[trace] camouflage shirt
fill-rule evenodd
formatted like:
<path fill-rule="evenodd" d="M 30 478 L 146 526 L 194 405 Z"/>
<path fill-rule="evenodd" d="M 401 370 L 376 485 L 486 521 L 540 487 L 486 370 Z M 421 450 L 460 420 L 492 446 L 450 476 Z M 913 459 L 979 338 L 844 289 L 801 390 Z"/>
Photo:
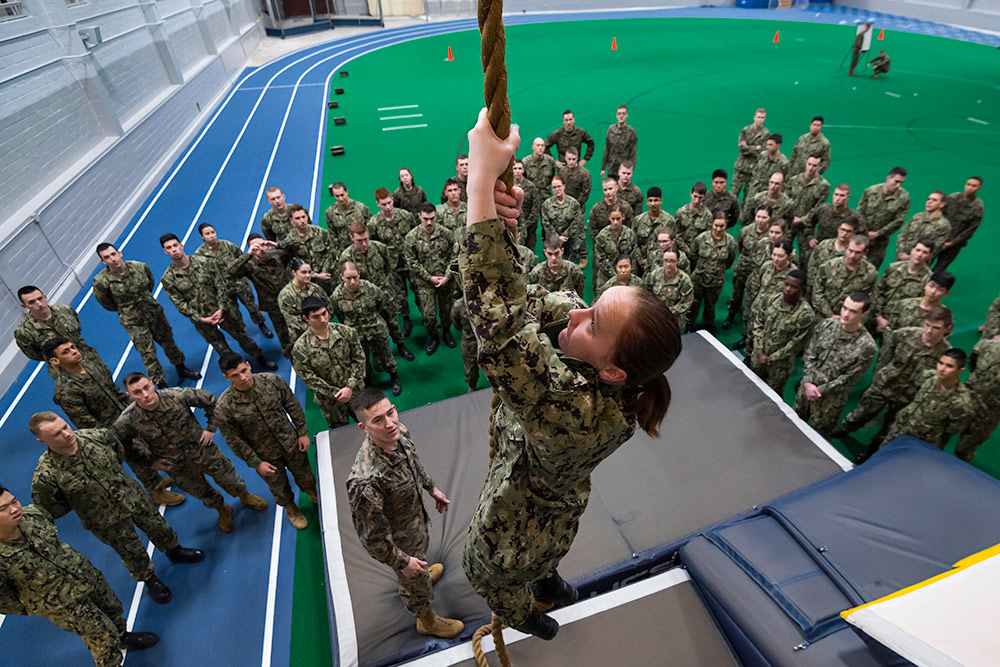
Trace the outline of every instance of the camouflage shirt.
<path fill-rule="evenodd" d="M 292 353 L 292 363 L 295 370 L 306 385 L 316 393 L 332 397 L 345 387 L 350 387 L 355 393 L 364 387 L 366 357 L 357 332 L 348 326 L 331 322 L 329 326 L 329 336 L 326 340 L 319 338 L 309 327 L 295 342 Z"/>
<path fill-rule="evenodd" d="M 876 184 L 865 189 L 858 205 L 858 211 L 865 221 L 867 226 L 867 230 L 877 232 L 878 238 L 887 242 L 889 237 L 902 226 L 910 206 L 910 197 L 907 191 L 901 187 L 888 197 L 883 196 L 883 184 Z"/>
<path fill-rule="evenodd" d="M 646 268 L 647 272 L 662 267 L 663 254 L 667 251 L 660 248 L 658 242 L 651 245 L 646 257 Z M 690 275 L 690 269 L 691 267 L 690 260 L 687 254 L 679 249 L 675 244 L 673 251 L 677 253 L 678 259 L 678 269 Z"/>
<path fill-rule="evenodd" d="M 731 228 L 738 222 L 740 215 L 739 199 L 727 189 L 720 194 L 715 192 L 714 189 L 709 189 L 705 196 L 704 203 L 704 207 L 713 213 L 719 210 L 726 212 L 727 228 Z"/>
<path fill-rule="evenodd" d="M 788 174 L 797 175 L 805 172 L 806 161 L 812 154 L 817 153 L 821 155 L 821 161 L 819 169 L 820 174 L 825 173 L 831 164 L 831 146 L 829 141 L 821 132 L 814 138 L 809 132 L 800 136 L 794 145 L 791 156 Z"/>
<path fill-rule="evenodd" d="M 104 366 L 96 350 L 83 342 L 81 327 L 78 314 L 71 306 L 54 304 L 49 307 L 52 314 L 49 320 L 43 321 L 37 320 L 29 314 L 24 316 L 14 331 L 14 340 L 21 352 L 29 359 L 46 362 L 50 374 L 54 379 L 58 374 L 58 368 L 50 365 L 44 357 L 43 349 L 46 342 L 56 337 L 61 336 L 73 342 L 86 361 Z"/>
<path fill-rule="evenodd" d="M 691 257 L 693 268 L 691 275 L 692 282 L 707 287 L 714 287 L 724 283 L 726 270 L 732 265 L 736 255 L 736 241 L 728 234 L 724 234 L 722 239 L 717 241 L 712 237 L 712 231 L 706 231 L 698 235 L 694 240 Z"/>
<path fill-rule="evenodd" d="M 454 239 L 452 231 L 436 223 L 433 230 L 429 236 L 420 225 L 407 234 L 404 243 L 404 256 L 411 280 L 429 285 L 432 276 L 450 276 L 449 268 L 454 252 Z"/>
<path fill-rule="evenodd" d="M 734 166 L 734 171 L 752 172 L 760 152 L 765 146 L 766 140 L 770 133 L 768 129 L 764 126 L 757 127 L 751 124 L 742 128 L 738 140 L 738 158 Z"/>
<path fill-rule="evenodd" d="M 529 225 L 534 229 L 537 225 L 543 200 L 537 187 L 529 180 L 525 178 L 519 186 L 522 188 L 524 194 L 520 214 L 518 218 L 518 237 L 523 243 L 527 236 L 527 232 Z"/>
<path fill-rule="evenodd" d="M 805 299 L 800 299 L 796 305 L 786 305 L 782 293 L 761 300 L 755 310 L 751 329 L 754 346 L 770 357 L 772 363 L 793 361 L 796 356 L 802 352 L 817 321 L 816 313 Z"/>
<path fill-rule="evenodd" d="M 623 161 L 629 161 L 636 165 L 637 157 L 637 134 L 634 128 L 626 123 L 620 126 L 616 123 L 609 126 L 606 135 L 606 141 L 601 163 L 601 170 L 610 173 L 612 178 L 616 176 L 618 168 Z"/>
<path fill-rule="evenodd" d="M 385 451 L 375 445 L 367 434 L 346 482 L 353 521 L 362 544 L 372 557 L 398 571 L 408 566 L 410 556 L 394 543 L 415 524 L 429 525 L 429 519 L 423 504 L 421 490 L 431 491 L 436 485 L 424 470 L 408 431 L 404 425 L 400 424 L 400 434 L 397 446 L 393 451 Z"/>
<path fill-rule="evenodd" d="M 343 283 L 334 290 L 330 300 L 334 311 L 340 321 L 356 330 L 362 340 L 368 341 L 380 335 L 389 336 L 386 323 L 392 316 L 385 310 L 392 305 L 381 288 L 363 278 L 359 283 L 359 289 L 354 295 L 350 294 Z"/>
<path fill-rule="evenodd" d="M 266 260 L 262 261 L 257 259 L 249 252 L 243 253 L 229 264 L 227 270 L 228 275 L 235 278 L 243 276 L 248 277 L 255 286 L 259 303 L 261 310 L 268 311 L 278 308 L 278 296 L 283 288 L 290 280 L 290 273 L 287 267 L 287 262 L 293 257 L 288 249 L 281 248 L 270 254 Z"/>
<path fill-rule="evenodd" d="M 309 263 L 314 273 L 329 273 L 335 275 L 337 271 L 337 260 L 342 250 L 351 244 L 349 240 L 347 244 L 341 245 L 331 233 L 324 229 L 310 224 L 306 229 L 308 235 L 304 237 L 299 234 L 298 230 L 294 229 L 280 241 L 281 246 L 287 248 L 293 258 L 300 258 Z"/>
<path fill-rule="evenodd" d="M 631 224 L 631 228 L 635 233 L 637 246 L 644 257 L 649 254 L 652 248 L 657 245 L 657 235 L 660 229 L 667 228 L 677 231 L 676 221 L 671 215 L 662 209 L 655 219 L 650 219 L 650 212 L 646 210 L 634 217 Z"/>
<path fill-rule="evenodd" d="M 220 239 L 217 250 L 212 251 L 205 242 L 193 254 L 198 257 L 204 257 L 214 265 L 215 270 L 223 280 L 223 284 L 226 288 L 227 293 L 234 293 L 242 282 L 247 288 L 251 286 L 246 279 L 234 279 L 228 271 L 228 267 L 245 253 L 232 242 Z"/>
<path fill-rule="evenodd" d="M 806 241 L 832 239 L 836 237 L 839 226 L 847 216 L 852 215 L 858 217 L 861 223 L 857 233 L 864 233 L 868 230 L 863 217 L 847 206 L 841 213 L 837 211 L 832 203 L 818 205 L 802 219 L 805 229 Z"/>
<path fill-rule="evenodd" d="M 565 194 L 577 200 L 582 207 L 585 205 L 591 193 L 592 187 L 592 177 L 585 167 L 578 166 L 573 168 L 566 166 L 559 169 L 558 174 L 565 186 Z"/>
<path fill-rule="evenodd" d="M 803 371 L 802 382 L 815 384 L 824 398 L 830 398 L 837 394 L 846 395 L 850 389 L 863 375 L 875 357 L 877 347 L 871 335 L 863 326 L 852 332 L 844 332 L 839 319 L 827 318 L 817 324 L 803 356 Z"/>
<path fill-rule="evenodd" d="M 821 317 L 828 317 L 833 314 L 839 314 L 844 301 L 852 292 L 859 291 L 872 296 L 878 279 L 878 273 L 874 266 L 863 257 L 859 266 L 853 272 L 849 271 L 845 259 L 834 258 L 817 267 L 811 272 L 812 304 L 814 308 Z"/>
<path fill-rule="evenodd" d="M 934 370 L 939 359 L 951 345 L 946 338 L 930 348 L 924 344 L 922 339 L 923 327 L 906 327 L 887 332 L 884 336 L 875 367 L 872 386 L 882 389 L 883 393 L 892 394 L 898 403 L 903 404 L 912 400 L 920 384 L 920 375 L 927 370 Z"/>
<path fill-rule="evenodd" d="M 949 241 L 958 246 L 964 246 L 970 239 L 982 221 L 985 212 L 982 200 L 977 197 L 970 201 L 965 200 L 963 192 L 956 192 L 948 196 L 943 212 L 952 225 Z"/>
<path fill-rule="evenodd" d="M 950 389 L 942 387 L 936 377 L 936 371 L 928 370 L 921 376 L 919 388 L 914 398 L 897 413 L 889 434 L 889 438 L 901 435 L 909 435 L 922 440 L 943 449 L 951 435 L 961 432 L 969 419 L 973 416 L 972 396 L 967 387 L 961 383 Z"/>
<path fill-rule="evenodd" d="M 767 186 L 771 176 L 776 172 L 780 172 L 784 175 L 786 179 L 790 176 L 788 159 L 784 154 L 779 151 L 776 155 L 772 157 L 767 150 L 762 150 L 758 156 L 752 172 L 749 189 L 748 197 L 767 189 Z"/>
<path fill-rule="evenodd" d="M 158 309 L 162 313 L 162 308 L 151 295 L 155 285 L 150 267 L 142 262 L 129 260 L 125 261 L 126 273 L 120 276 L 113 273 L 106 267 L 93 278 L 93 292 L 96 299 L 106 310 L 119 312 L 119 322 L 124 326 L 146 324 Z"/>
<path fill-rule="evenodd" d="M 159 403 L 150 411 L 132 402 L 116 420 L 112 428 L 127 452 L 133 452 L 140 462 L 150 465 L 157 460 L 164 460 L 168 466 L 187 458 L 201 448 L 199 441 L 203 430 L 214 432 L 216 428 L 214 417 L 216 397 L 205 390 L 186 387 L 177 387 L 158 390 Z M 203 408 L 207 422 L 204 428 L 191 411 L 192 407 Z"/>
<path fill-rule="evenodd" d="M 420 186 L 414 185 L 408 191 L 401 186 L 392 193 L 395 208 L 403 210 L 410 214 L 414 218 L 418 215 L 421 204 L 428 201 L 424 191 Z"/>
<path fill-rule="evenodd" d="M 988 310 L 986 319 L 980 330 L 982 339 L 990 339 L 1000 334 L 1000 295 L 993 302 Z"/>
<path fill-rule="evenodd" d="M 370 219 L 368 226 L 371 239 L 379 241 L 387 247 L 391 266 L 395 269 L 405 268 L 403 257 L 403 248 L 405 236 L 417 226 L 414 215 L 404 209 L 396 208 L 392 221 L 386 220 L 381 211 Z"/>
<path fill-rule="evenodd" d="M 630 182 L 628 186 L 623 186 L 619 181 L 619 188 L 618 195 L 619 199 L 624 201 L 629 204 L 632 210 L 633 216 L 640 214 L 643 210 L 644 198 L 641 190 L 634 182 Z"/>
<path fill-rule="evenodd" d="M 203 257 L 188 256 L 190 262 L 186 268 L 180 268 L 171 261 L 161 278 L 163 288 L 179 312 L 193 322 L 200 323 L 200 318 L 209 316 L 223 307 L 225 290 L 221 278 L 211 261 Z"/>
<path fill-rule="evenodd" d="M 583 272 L 576 263 L 564 260 L 558 274 L 553 274 L 549 269 L 547 263 L 541 262 L 530 271 L 527 279 L 527 283 L 540 285 L 551 292 L 568 291 L 575 291 L 582 299 L 585 288 L 585 277 Z"/>
<path fill-rule="evenodd" d="M 351 243 L 349 229 L 351 224 L 355 221 L 367 222 L 372 216 L 367 206 L 360 202 L 349 199 L 346 210 L 341 208 L 339 203 L 335 203 L 326 209 L 325 214 L 327 229 L 333 238 L 334 247 L 337 255 Z"/>
<path fill-rule="evenodd" d="M 552 178 L 557 174 L 557 167 L 555 159 L 547 152 L 537 159 L 533 153 L 522 159 L 522 163 L 525 171 L 525 178 L 529 180 L 535 185 L 539 192 L 542 199 L 551 196 L 551 184 Z"/>
<path fill-rule="evenodd" d="M 693 302 L 693 284 L 688 274 L 682 270 L 678 270 L 677 274 L 672 278 L 667 278 L 664 270 L 662 266 L 654 268 L 646 277 L 646 288 L 666 304 L 671 311 L 677 318 L 679 322 L 683 323 L 686 314 Z"/>
<path fill-rule="evenodd" d="M 338 271 L 342 269 L 345 262 L 350 261 L 356 265 L 361 278 L 370 282 L 391 294 L 393 290 L 391 278 L 396 269 L 391 257 L 389 247 L 378 241 L 369 241 L 369 247 L 367 252 L 363 254 L 355 248 L 353 244 L 342 252 L 337 262 Z"/>
<path fill-rule="evenodd" d="M 622 227 L 620 233 L 616 236 L 610 226 L 603 229 L 594 240 L 594 258 L 596 277 L 596 284 L 600 285 L 615 274 L 615 265 L 618 257 L 624 254 L 633 257 L 636 253 L 636 242 L 634 232 L 628 227 Z"/>
<path fill-rule="evenodd" d="M 60 406 L 77 429 L 104 427 L 110 427 L 130 401 L 126 393 L 116 385 L 109 370 L 104 364 L 92 365 L 84 360 L 83 365 L 85 373 L 77 374 L 62 370 L 57 377 L 53 401 Z"/>
<path fill-rule="evenodd" d="M 818 267 L 831 259 L 838 258 L 843 259 L 846 254 L 846 246 L 842 251 L 836 247 L 836 238 L 829 238 L 819 242 L 817 246 L 810 251 L 808 256 L 811 266 Z"/>
<path fill-rule="evenodd" d="M 780 193 L 777 201 L 771 201 L 768 197 L 768 193 L 766 189 L 746 198 L 744 204 L 741 216 L 741 223 L 745 226 L 754 224 L 757 208 L 762 205 L 768 205 L 772 207 L 771 221 L 776 221 L 783 218 L 791 229 L 796 209 L 795 202 L 784 192 Z"/>
<path fill-rule="evenodd" d="M 556 146 L 559 161 L 565 161 L 565 153 L 568 148 L 573 147 L 580 151 L 580 158 L 582 162 L 587 162 L 594 156 L 595 142 L 588 132 L 579 127 L 574 126 L 570 131 L 561 126 L 554 131 L 546 138 L 545 147 L 546 152 L 550 153 L 551 146 Z M 583 144 L 588 145 L 585 155 L 580 149 Z"/>
<path fill-rule="evenodd" d="M 437 223 L 452 231 L 466 225 L 466 218 L 468 208 L 466 202 L 462 201 L 457 209 L 454 209 L 449 205 L 445 203 L 437 206 Z"/>
<path fill-rule="evenodd" d="M 734 271 L 734 276 L 749 277 L 759 264 L 755 255 L 756 250 L 762 240 L 769 239 L 768 230 L 766 226 L 762 232 L 755 225 L 744 225 L 740 230 L 736 238 L 736 248 L 739 255 Z"/>
<path fill-rule="evenodd" d="M 328 298 L 324 290 L 316 284 L 311 282 L 306 284 L 305 290 L 300 289 L 290 280 L 278 295 L 278 304 L 280 311 L 284 318 L 289 332 L 290 340 L 294 342 L 309 326 L 302 318 L 302 301 L 309 296 L 319 297 L 330 309 Z"/>
<path fill-rule="evenodd" d="M 565 236 L 570 239 L 582 242 L 585 238 L 584 214 L 580 203 L 575 199 L 569 196 L 565 196 L 563 202 L 559 202 L 555 196 L 551 196 L 542 203 L 541 210 L 541 225 L 544 238 L 554 235 Z"/>
<path fill-rule="evenodd" d="M 930 313 L 930 309 L 926 309 L 922 307 L 923 297 L 919 296 L 899 300 L 888 304 L 885 313 L 881 314 L 889 321 L 889 327 L 893 329 L 908 327 L 921 327 L 926 317 Z"/>
<path fill-rule="evenodd" d="M 268 240 L 277 241 L 285 236 L 292 230 L 292 226 L 290 222 L 290 214 L 280 215 L 272 208 L 262 217 L 260 225 L 262 235 Z"/>
<path fill-rule="evenodd" d="M 614 204 L 608 204 L 603 198 L 591 208 L 588 220 L 591 238 L 596 238 L 598 233 L 610 224 L 610 208 Z M 621 198 L 617 197 L 617 202 L 623 215 L 623 221 L 625 226 L 631 226 L 631 221 L 633 217 L 633 212 L 631 206 Z"/>
<path fill-rule="evenodd" d="M 936 257 L 944 248 L 944 243 L 950 239 L 952 226 L 949 220 L 943 215 L 939 215 L 931 219 L 927 219 L 926 212 L 921 212 L 914 215 L 901 229 L 896 240 L 896 255 L 903 253 L 909 254 L 918 242 L 925 239 L 933 240 L 934 246 L 932 257 Z"/>
<path fill-rule="evenodd" d="M 755 271 L 751 273 L 746 283 L 744 302 L 750 306 L 751 310 L 761 308 L 761 302 L 769 299 L 774 295 L 781 295 L 782 287 L 785 279 L 791 271 L 797 269 L 797 265 L 790 263 L 784 270 L 778 270 L 770 260 L 760 264 Z"/>
<path fill-rule="evenodd" d="M 931 275 L 931 269 L 926 266 L 915 274 L 909 272 L 909 263 L 905 261 L 899 261 L 891 264 L 886 268 L 872 296 L 873 306 L 872 315 L 881 315 L 889 309 L 890 305 L 902 299 L 923 296 L 924 288 Z"/>
<path fill-rule="evenodd" d="M 691 248 L 696 237 L 703 232 L 710 231 L 713 223 L 713 213 L 703 206 L 695 212 L 689 203 L 677 209 L 674 215 L 678 244 L 686 253 Z"/>
<path fill-rule="evenodd" d="M 830 192 L 830 183 L 823 177 L 818 175 L 811 181 L 806 181 L 804 173 L 798 173 L 787 181 L 783 194 L 787 195 L 793 203 L 793 216 L 784 218 L 789 225 L 793 224 L 794 217 L 804 218 L 816 207 L 826 203 Z"/>
<path fill-rule="evenodd" d="M 975 368 L 970 371 L 967 387 L 984 407 L 988 410 L 1000 410 L 1000 341 L 992 340 L 981 340 L 975 345 L 974 352 L 976 359 Z"/>
<path fill-rule="evenodd" d="M 598 286 L 595 292 L 595 302 L 606 291 L 612 287 L 620 285 L 620 284 L 616 275 L 610 278 L 602 284 Z M 644 279 L 632 273 L 626 286 L 646 288 L 646 285 Z"/>
<path fill-rule="evenodd" d="M 215 413 L 216 421 L 230 449 L 251 467 L 256 468 L 264 460 L 275 460 L 297 449 L 297 438 L 308 435 L 304 410 L 287 383 L 279 376 L 269 373 L 253 374 L 254 385 L 244 392 L 229 386 L 217 400 Z"/>

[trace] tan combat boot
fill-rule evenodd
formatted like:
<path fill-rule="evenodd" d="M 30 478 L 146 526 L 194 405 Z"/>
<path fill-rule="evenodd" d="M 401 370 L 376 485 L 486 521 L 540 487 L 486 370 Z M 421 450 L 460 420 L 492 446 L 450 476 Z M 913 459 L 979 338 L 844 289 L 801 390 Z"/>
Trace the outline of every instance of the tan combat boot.
<path fill-rule="evenodd" d="M 316 488 L 306 492 L 306 494 L 309 499 L 314 505 L 318 506 L 318 496 Z"/>
<path fill-rule="evenodd" d="M 185 496 L 182 494 L 170 491 L 164 486 L 160 486 L 155 489 L 152 495 L 154 502 L 158 505 L 164 505 L 169 507 L 173 507 L 182 504 L 185 500 Z"/>
<path fill-rule="evenodd" d="M 243 506 L 248 507 L 251 509 L 259 512 L 264 511 L 267 507 L 266 501 L 261 497 L 247 491 L 239 496 L 239 500 Z"/>
<path fill-rule="evenodd" d="M 228 504 L 224 504 L 217 509 L 219 515 L 218 524 L 220 531 L 227 533 L 233 532 L 234 528 L 233 510 Z"/>
<path fill-rule="evenodd" d="M 431 585 L 436 584 L 441 578 L 443 574 L 443 564 L 439 563 L 435 563 L 428 567 L 428 573 Z"/>
<path fill-rule="evenodd" d="M 290 522 L 293 526 L 295 528 L 299 530 L 305 529 L 308 525 L 308 520 L 295 503 L 290 503 L 284 507 Z"/>
<path fill-rule="evenodd" d="M 429 609 L 416 619 L 416 628 L 419 633 L 426 635 L 449 639 L 458 636 L 464 629 L 464 625 L 460 620 L 443 618 L 437 615 L 432 609 Z"/>

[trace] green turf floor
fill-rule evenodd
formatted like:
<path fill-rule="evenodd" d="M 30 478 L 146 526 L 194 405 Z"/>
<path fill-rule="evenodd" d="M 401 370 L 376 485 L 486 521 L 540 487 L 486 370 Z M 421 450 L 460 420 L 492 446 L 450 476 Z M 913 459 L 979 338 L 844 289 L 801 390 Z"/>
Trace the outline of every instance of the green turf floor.
<path fill-rule="evenodd" d="M 522 155 L 528 154 L 533 136 L 545 136 L 559 126 L 563 109 L 573 109 L 578 125 L 588 130 L 599 144 L 588 169 L 595 177 L 588 208 L 600 198 L 598 174 L 605 133 L 618 104 L 629 104 L 629 121 L 639 132 L 640 146 L 635 181 L 643 190 L 655 184 L 664 190 L 664 208 L 671 211 L 688 202 L 688 191 L 696 180 L 708 182 L 714 168 L 732 169 L 740 127 L 750 122 L 757 106 L 768 108 L 767 128 L 784 135 L 786 156 L 815 114 L 826 116 L 825 134 L 832 142 L 832 166 L 825 176 L 834 186 L 845 181 L 852 186 L 851 207 L 856 205 L 865 186 L 884 181 L 888 169 L 898 164 L 910 170 L 905 186 L 912 198 L 911 215 L 921 210 L 931 190 L 960 191 L 968 175 L 981 175 L 987 216 L 974 241 L 951 267 L 958 280 L 946 303 L 957 316 L 951 343 L 970 351 L 989 305 L 1000 290 L 994 253 L 1000 234 L 989 216 L 1000 204 L 995 192 L 1000 176 L 1000 88 L 996 76 L 995 48 L 934 37 L 891 32 L 872 46 L 886 49 L 892 57 L 892 72 L 878 81 L 866 77 L 848 78 L 841 63 L 853 40 L 854 26 L 725 19 L 646 19 L 560 23 L 508 27 L 507 58 L 512 119 L 522 127 Z M 397 187 L 397 168 L 407 166 L 435 204 L 444 178 L 453 174 L 454 155 L 467 149 L 466 135 L 483 103 L 478 31 L 421 39 L 377 51 L 348 63 L 349 78 L 336 80 L 345 90 L 335 114 L 347 118 L 344 126 L 327 125 L 327 145 L 343 144 L 345 156 L 325 158 L 323 184 L 345 181 L 352 196 L 375 210 L 374 189 Z M 291 665 L 331 664 L 321 547 L 317 531 L 300 532 L 297 544 Z M 442 346 L 432 359 L 424 356 L 424 328 L 417 326 L 411 339 L 416 362 L 399 361 L 405 390 L 396 402 L 400 411 L 465 392 L 460 354 Z M 980 449 L 975 465 L 1000 477 L 1000 435 Z M 876 430 L 874 425 L 857 433 L 858 442 L 834 443 L 847 454 L 861 450 Z M 383 131 L 386 126 L 426 123 L 426 128 Z M 729 345 L 738 338 L 738 326 L 718 337 Z M 852 406 L 870 380 L 870 372 L 852 393 Z M 728 284 L 717 307 L 720 320 L 732 285 Z M 423 117 L 381 121 L 382 117 L 415 113 Z M 377 108 L 414 104 L 419 107 L 381 112 Z M 322 427 L 318 410 L 312 409 L 311 426 Z M 324 188 L 323 209 L 333 202 Z M 456 60 L 444 61 L 449 45 Z M 784 398 L 792 400 L 791 382 Z"/>

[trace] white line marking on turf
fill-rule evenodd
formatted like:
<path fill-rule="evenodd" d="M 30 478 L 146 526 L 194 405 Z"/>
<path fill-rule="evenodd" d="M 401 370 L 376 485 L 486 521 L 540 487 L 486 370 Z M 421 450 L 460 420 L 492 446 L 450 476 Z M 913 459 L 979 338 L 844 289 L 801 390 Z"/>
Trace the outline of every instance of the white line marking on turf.
<path fill-rule="evenodd" d="M 896 98 L 900 98 L 902 96 L 901 95 L 891 92 L 886 91 L 885 94 L 892 97 Z"/>
<path fill-rule="evenodd" d="M 5 424 L 32 382 L 45 364 L 42 362 L 38 362 L 35 369 L 24 384 L 0 420 L 0 429 Z"/>
<path fill-rule="evenodd" d="M 268 582 L 266 612 L 261 665 L 265 667 L 270 667 L 272 650 L 277 582 L 281 539 L 281 507 L 275 503 L 274 524 L 272 538 L 270 566 L 268 576 Z"/>
<path fill-rule="evenodd" d="M 408 105 L 404 105 L 383 107 L 378 107 L 376 111 L 385 111 L 405 109 L 416 108 L 420 105 L 417 104 L 412 104 Z"/>
<path fill-rule="evenodd" d="M 388 127 L 382 128 L 382 132 L 387 131 L 408 129 L 423 128 L 429 126 L 425 123 L 423 124 L 408 125 L 402 126 Z"/>
<path fill-rule="evenodd" d="M 978 124 L 984 125 L 988 125 L 988 122 L 972 117 L 968 117 L 967 120 Z"/>
<path fill-rule="evenodd" d="M 380 117 L 379 119 L 380 121 L 401 119 L 412 118 L 423 117 L 423 113 L 418 113 L 416 114 L 410 114 Z"/>

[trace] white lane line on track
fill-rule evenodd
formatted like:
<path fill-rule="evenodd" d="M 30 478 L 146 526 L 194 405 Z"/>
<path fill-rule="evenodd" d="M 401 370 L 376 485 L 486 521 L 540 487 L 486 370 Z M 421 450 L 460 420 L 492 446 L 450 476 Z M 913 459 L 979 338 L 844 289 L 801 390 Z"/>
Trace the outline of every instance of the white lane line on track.
<path fill-rule="evenodd" d="M 423 124 L 419 124 L 399 126 L 390 127 L 386 127 L 382 128 L 383 132 L 387 131 L 402 130 L 409 129 L 424 128 L 429 126 L 425 123 Z"/>
<path fill-rule="evenodd" d="M 390 106 L 384 107 L 378 107 L 377 110 L 380 111 L 401 110 L 404 109 L 416 108 L 420 105 L 416 104 L 411 104 L 409 105 Z"/>
<path fill-rule="evenodd" d="M 275 509 L 269 570 L 265 622 L 262 653 L 262 667 L 270 667 L 272 651 L 277 583 L 281 537 L 281 522 L 282 508 L 275 503 Z"/>

